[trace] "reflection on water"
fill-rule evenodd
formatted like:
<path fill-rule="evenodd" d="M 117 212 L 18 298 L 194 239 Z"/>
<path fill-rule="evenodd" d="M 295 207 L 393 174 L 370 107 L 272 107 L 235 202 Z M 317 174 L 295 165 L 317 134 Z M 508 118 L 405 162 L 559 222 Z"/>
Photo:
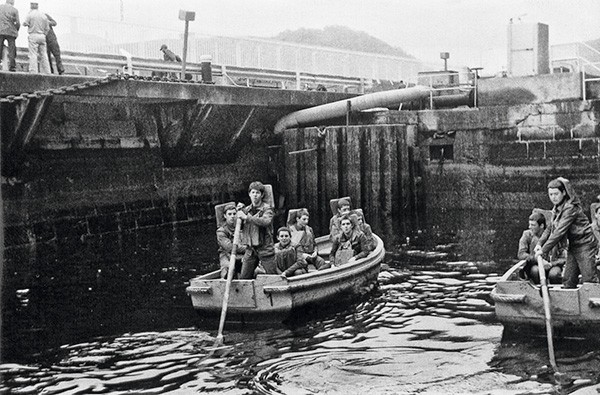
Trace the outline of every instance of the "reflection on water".
<path fill-rule="evenodd" d="M 456 230 L 439 229 L 413 236 L 410 245 L 399 246 L 390 253 L 380 276 L 380 288 L 366 298 L 342 308 L 317 313 L 278 327 L 225 327 L 226 347 L 213 349 L 215 329 L 198 326 L 198 320 L 184 291 L 188 278 L 215 266 L 213 230 L 208 224 L 162 230 L 128 239 L 109 240 L 81 246 L 77 254 L 68 255 L 52 245 L 34 253 L 41 264 L 27 277 L 19 271 L 19 262 L 14 256 L 8 261 L 10 276 L 5 288 L 3 355 L 1 391 L 19 393 L 168 393 L 287 394 L 510 393 L 557 393 L 547 366 L 547 352 L 545 338 L 508 337 L 495 319 L 489 293 L 501 273 L 511 265 L 493 253 L 511 242 L 497 240 L 495 234 L 505 239 L 510 232 L 490 230 L 488 223 L 475 253 L 463 242 L 477 233 L 471 229 L 468 236 Z M 557 362 L 581 387 L 599 382 L 600 351 L 597 343 L 574 340 L 555 342 Z M 576 387 L 560 389 L 566 393 Z M 486 247 L 489 255 L 480 253 Z"/>

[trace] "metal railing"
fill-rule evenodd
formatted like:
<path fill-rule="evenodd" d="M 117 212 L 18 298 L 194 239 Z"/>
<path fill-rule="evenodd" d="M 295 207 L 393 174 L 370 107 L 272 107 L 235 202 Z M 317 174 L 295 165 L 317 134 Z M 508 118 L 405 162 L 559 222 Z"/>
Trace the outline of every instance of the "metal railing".
<path fill-rule="evenodd" d="M 329 91 L 356 93 L 363 93 L 371 81 L 356 77 L 298 72 L 294 72 L 270 69 L 220 65 L 211 63 L 212 76 L 216 78 L 214 82 L 221 85 L 229 85 L 283 89 L 310 90 L 325 89 Z M 130 56 L 126 51 L 123 55 L 92 54 L 67 51 L 62 51 L 61 56 L 67 74 L 98 76 L 104 76 L 108 74 L 123 73 L 142 76 L 163 76 L 179 78 L 181 67 L 180 63 L 168 62 L 156 59 L 148 59 Z M 187 78 L 201 83 L 202 77 L 201 65 L 197 63 L 187 63 L 186 68 Z M 28 50 L 24 48 L 18 48 L 17 55 L 17 71 L 28 71 Z"/>

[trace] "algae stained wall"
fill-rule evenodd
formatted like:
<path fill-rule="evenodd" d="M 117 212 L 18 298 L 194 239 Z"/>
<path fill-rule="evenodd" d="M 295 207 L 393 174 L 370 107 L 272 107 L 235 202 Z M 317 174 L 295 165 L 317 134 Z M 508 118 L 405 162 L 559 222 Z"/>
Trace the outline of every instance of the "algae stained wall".
<path fill-rule="evenodd" d="M 551 103 L 534 103 L 506 106 L 482 107 L 478 109 L 459 109 L 444 111 L 424 111 L 419 113 L 419 148 L 426 171 L 425 192 L 428 207 L 450 209 L 488 210 L 493 209 L 529 209 L 534 207 L 551 208 L 547 196 L 547 183 L 555 177 L 562 176 L 571 180 L 583 203 L 586 210 L 600 193 L 600 103 L 595 101 L 567 100 Z"/>
<path fill-rule="evenodd" d="M 65 239 L 81 240 L 116 232 L 133 232 L 146 228 L 214 218 L 214 205 L 230 200 L 247 201 L 246 187 L 256 177 L 271 183 L 275 178 L 268 145 L 271 141 L 262 138 L 262 130 L 251 128 L 235 135 L 240 139 L 233 142 L 220 138 L 221 143 L 230 152 L 221 163 L 203 163 L 201 147 L 194 153 L 184 152 L 187 156 L 180 166 L 172 153 L 175 149 L 166 150 L 162 135 L 168 127 L 172 135 L 190 128 L 185 115 L 197 111 L 193 102 L 152 104 L 127 100 L 67 97 L 55 97 L 46 116 L 25 151 L 17 173 L 3 178 L 2 193 L 4 212 L 5 245 L 8 255 L 14 248 Z M 249 108 L 231 110 L 239 113 L 259 113 Z M 239 144 L 251 145 L 252 149 L 238 149 Z M 189 163 L 195 154 L 199 158 L 196 163 Z"/>

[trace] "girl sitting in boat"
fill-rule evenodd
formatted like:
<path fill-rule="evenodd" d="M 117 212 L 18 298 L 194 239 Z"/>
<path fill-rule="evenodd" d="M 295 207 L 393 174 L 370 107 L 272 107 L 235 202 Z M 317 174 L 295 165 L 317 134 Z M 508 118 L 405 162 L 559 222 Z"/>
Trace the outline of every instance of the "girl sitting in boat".
<path fill-rule="evenodd" d="M 340 219 L 340 223 L 341 233 L 334 237 L 332 241 L 332 245 L 330 255 L 330 262 L 333 262 L 335 266 L 339 266 L 367 256 L 371 250 L 367 239 L 362 231 L 357 227 L 358 219 L 355 214 L 343 214 Z"/>
<path fill-rule="evenodd" d="M 277 266 L 277 270 L 284 278 L 307 273 L 307 265 L 306 261 L 300 258 L 296 248 L 296 247 L 291 244 L 292 237 L 290 229 L 286 227 L 282 227 L 278 229 L 277 234 L 278 243 L 274 244 L 275 254 L 275 261 Z"/>
<path fill-rule="evenodd" d="M 307 209 L 299 209 L 297 210 L 290 210 L 291 212 L 288 225 L 291 232 L 291 242 L 296 248 L 298 254 L 298 258 L 303 259 L 307 264 L 310 270 L 311 266 L 318 270 L 326 269 L 331 267 L 331 263 L 327 262 L 321 257 L 319 256 L 315 241 L 315 236 L 312 228 L 308 225 L 309 219 L 309 213 Z"/>
<path fill-rule="evenodd" d="M 359 229 L 364 233 L 369 245 L 371 251 L 375 249 L 376 243 L 372 230 L 369 224 L 367 224 L 364 218 L 363 210 L 359 208 L 354 210 L 358 220 L 357 225 L 358 229 Z"/>
<path fill-rule="evenodd" d="M 579 200 L 573 190 L 569 180 L 560 177 L 548 183 L 548 196 L 554 205 L 551 223 L 544 232 L 535 248 L 536 257 L 546 255 L 566 236 L 568 243 L 567 258 L 563 274 L 563 287 L 568 288 L 577 288 L 579 274 L 581 274 L 583 282 L 598 283 L 598 276 L 595 261 L 596 252 L 598 247 L 589 220 L 583 211 Z"/>

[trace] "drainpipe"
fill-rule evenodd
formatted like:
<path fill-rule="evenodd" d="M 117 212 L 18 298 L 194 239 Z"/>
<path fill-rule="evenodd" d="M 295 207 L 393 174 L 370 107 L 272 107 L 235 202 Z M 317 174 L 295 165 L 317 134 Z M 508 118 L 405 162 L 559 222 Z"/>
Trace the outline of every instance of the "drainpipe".
<path fill-rule="evenodd" d="M 287 129 L 313 125 L 318 122 L 345 116 L 349 107 L 354 111 L 360 111 L 380 107 L 385 107 L 424 98 L 429 94 L 429 88 L 422 86 L 415 86 L 415 87 L 379 92 L 363 95 L 306 109 L 300 110 L 289 114 L 280 119 L 276 124 L 274 129 L 275 133 L 281 133 Z"/>

